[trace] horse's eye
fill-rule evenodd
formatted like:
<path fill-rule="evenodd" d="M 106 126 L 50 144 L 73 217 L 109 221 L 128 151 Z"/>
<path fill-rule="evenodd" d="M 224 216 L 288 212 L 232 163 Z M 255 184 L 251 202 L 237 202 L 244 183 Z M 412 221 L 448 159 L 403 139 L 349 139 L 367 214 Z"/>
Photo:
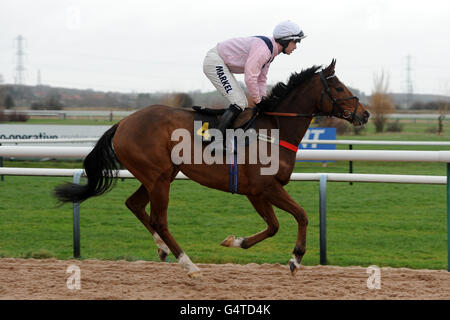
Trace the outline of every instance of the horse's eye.
<path fill-rule="evenodd" d="M 343 92 L 345 90 L 341 87 L 339 87 L 335 89 L 339 92 Z"/>

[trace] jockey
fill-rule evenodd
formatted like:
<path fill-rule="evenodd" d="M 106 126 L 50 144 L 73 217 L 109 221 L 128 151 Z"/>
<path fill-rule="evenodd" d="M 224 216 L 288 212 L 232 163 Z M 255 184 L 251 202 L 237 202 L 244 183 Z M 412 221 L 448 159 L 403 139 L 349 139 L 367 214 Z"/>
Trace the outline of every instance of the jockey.
<path fill-rule="evenodd" d="M 273 37 L 256 36 L 250 37 L 234 38 L 218 43 L 217 46 L 208 51 L 203 64 L 203 70 L 205 74 L 219 92 L 230 102 L 230 106 L 222 116 L 218 129 L 222 132 L 222 136 L 225 137 L 225 131 L 245 108 L 248 107 L 248 101 L 244 91 L 234 77 L 233 73 L 243 73 L 248 93 L 255 104 L 260 103 L 261 99 L 266 96 L 266 85 L 267 75 L 270 64 L 277 55 L 282 52 L 289 55 L 296 49 L 296 44 L 306 37 L 300 27 L 296 24 L 288 20 L 280 23 L 275 28 L 273 32 Z"/>

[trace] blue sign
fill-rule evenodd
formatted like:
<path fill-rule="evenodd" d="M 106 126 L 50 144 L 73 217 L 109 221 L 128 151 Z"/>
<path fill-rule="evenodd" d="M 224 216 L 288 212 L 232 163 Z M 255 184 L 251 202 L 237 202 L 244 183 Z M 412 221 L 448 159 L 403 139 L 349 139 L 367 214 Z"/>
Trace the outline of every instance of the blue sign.
<path fill-rule="evenodd" d="M 305 134 L 302 140 L 336 140 L 336 128 L 322 128 L 316 127 L 318 128 L 309 128 Z M 300 143 L 299 150 L 306 149 L 313 150 L 317 150 L 317 149 L 321 150 L 325 149 L 330 150 L 336 150 L 336 144 L 322 144 Z M 321 161 L 317 160 L 313 161 L 298 160 L 296 161 L 303 162 L 336 162 L 334 161 Z"/>

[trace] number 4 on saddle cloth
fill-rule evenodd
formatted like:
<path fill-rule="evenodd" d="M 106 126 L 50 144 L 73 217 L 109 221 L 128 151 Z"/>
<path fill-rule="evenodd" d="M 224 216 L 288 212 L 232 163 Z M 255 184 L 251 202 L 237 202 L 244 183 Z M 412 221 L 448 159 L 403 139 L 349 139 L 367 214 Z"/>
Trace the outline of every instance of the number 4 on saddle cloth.
<path fill-rule="evenodd" d="M 220 116 L 222 116 L 227 109 L 214 109 L 197 106 L 192 107 L 195 111 L 194 118 L 194 122 L 201 122 L 201 127 L 195 126 L 196 129 L 194 133 L 197 137 L 201 137 L 203 144 L 208 144 L 214 141 L 213 136 L 210 132 L 211 129 L 218 129 L 220 121 Z M 256 113 L 253 109 L 249 108 L 241 113 L 229 129 L 242 129 L 244 132 L 253 127 L 254 121 L 256 118 Z M 249 140 L 250 139 L 246 138 L 245 145 L 249 145 Z"/>

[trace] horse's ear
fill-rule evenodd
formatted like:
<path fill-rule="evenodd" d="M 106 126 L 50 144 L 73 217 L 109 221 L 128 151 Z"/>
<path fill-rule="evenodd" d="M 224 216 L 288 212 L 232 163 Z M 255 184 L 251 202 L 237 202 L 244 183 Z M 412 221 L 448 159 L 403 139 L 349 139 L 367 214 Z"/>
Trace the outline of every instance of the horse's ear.
<path fill-rule="evenodd" d="M 336 61 L 336 59 L 333 59 L 331 63 L 323 72 L 325 76 L 329 76 L 333 75 L 335 71 L 334 72 Z"/>

